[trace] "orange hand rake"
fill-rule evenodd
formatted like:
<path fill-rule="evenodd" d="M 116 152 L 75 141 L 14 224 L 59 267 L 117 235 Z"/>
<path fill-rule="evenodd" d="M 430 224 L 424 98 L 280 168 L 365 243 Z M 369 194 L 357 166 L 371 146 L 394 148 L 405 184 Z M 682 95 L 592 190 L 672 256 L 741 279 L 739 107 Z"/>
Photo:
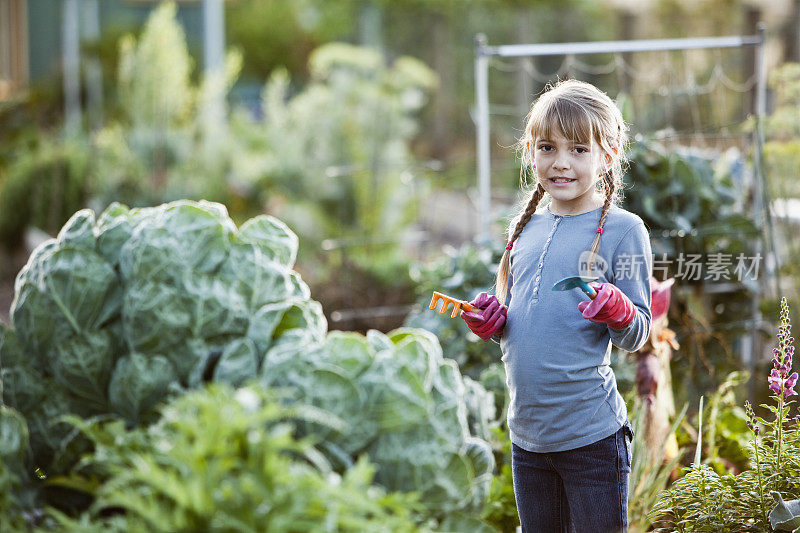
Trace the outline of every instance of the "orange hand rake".
<path fill-rule="evenodd" d="M 453 298 L 438 292 L 434 291 L 429 307 L 429 309 L 435 309 L 439 300 L 442 300 L 443 304 L 440 313 L 445 314 L 450 303 L 454 303 L 454 308 L 451 315 L 451 318 L 455 318 L 459 313 L 461 309 L 470 312 L 477 309 L 465 301 Z"/>

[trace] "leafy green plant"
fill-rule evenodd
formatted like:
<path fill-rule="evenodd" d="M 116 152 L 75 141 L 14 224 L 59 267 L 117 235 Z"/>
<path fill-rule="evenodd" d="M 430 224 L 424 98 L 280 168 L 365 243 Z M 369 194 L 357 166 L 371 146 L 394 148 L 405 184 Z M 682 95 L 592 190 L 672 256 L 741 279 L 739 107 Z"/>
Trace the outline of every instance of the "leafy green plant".
<path fill-rule="evenodd" d="M 18 531 L 27 527 L 26 512 L 30 511 L 31 507 L 30 493 L 26 489 L 26 471 L 25 466 L 28 462 L 28 431 L 24 420 L 18 412 L 0 404 L 0 528 L 4 531 Z"/>
<path fill-rule="evenodd" d="M 483 510 L 482 518 L 501 532 L 513 531 L 520 526 L 520 522 L 516 504 L 511 463 L 512 447 L 507 428 L 501 426 L 493 428 L 493 445 L 499 447 L 499 454 L 501 458 L 498 462 L 499 468 L 492 480 L 488 497 Z"/>
<path fill-rule="evenodd" d="M 793 390 L 799 374 L 791 371 L 795 340 L 791 336 L 788 304 L 785 298 L 781 301 L 781 322 L 778 333 L 778 347 L 774 348 L 773 367 L 768 380 L 774 403 L 762 405 L 772 416 L 770 421 L 757 415 L 746 401 L 747 424 L 753 434 L 749 446 L 750 468 L 737 475 L 720 475 L 709 465 L 701 462 L 701 441 L 698 442 L 695 460 L 685 475 L 663 493 L 651 513 L 651 519 L 666 522 L 669 528 L 658 531 L 771 531 L 770 513 L 782 505 L 782 497 L 797 499 L 800 495 L 800 456 L 796 453 L 800 440 L 800 418 L 789 418 L 789 412 L 793 401 L 787 399 L 797 393 Z M 781 495 L 781 500 L 776 504 L 771 495 Z M 702 436 L 702 416 L 698 433 Z"/>
<path fill-rule="evenodd" d="M 749 380 L 749 373 L 744 371 L 732 371 L 709 397 L 702 414 L 705 430 L 703 435 L 699 435 L 689 422 L 684 420 L 676 432 L 677 442 L 681 448 L 696 448 L 698 441 L 702 447 L 706 463 L 721 475 L 730 471 L 734 474 L 748 467 L 749 461 L 748 451 L 749 437 L 747 414 L 744 408 L 737 405 L 737 392 L 741 391 L 741 386 Z"/>
<path fill-rule="evenodd" d="M 12 328 L 0 327 L 0 356 L 5 402 L 27 418 L 36 465 L 51 474 L 68 467 L 76 452 L 69 428 L 57 422 L 60 415 L 69 413 L 85 416 L 115 414 L 134 424 L 152 419 L 154 406 L 166 397 L 211 380 L 238 384 L 257 375 L 265 352 L 277 342 L 301 344 L 324 339 L 327 327 L 320 305 L 310 299 L 309 288 L 292 269 L 297 248 L 297 237 L 281 222 L 267 215 L 252 219 L 237 229 L 221 204 L 181 201 L 152 208 L 132 209 L 114 203 L 96 220 L 93 211 L 81 210 L 68 221 L 57 237 L 38 247 L 18 276 L 11 311 Z"/>
<path fill-rule="evenodd" d="M 686 148 L 668 149 L 654 141 L 640 140 L 633 144 L 629 155 L 630 167 L 625 176 L 625 208 L 640 215 L 652 233 L 654 253 L 665 253 L 674 258 L 681 253 L 712 253 L 717 251 L 734 254 L 750 252 L 750 240 L 758 234 L 752 219 L 740 211 L 742 199 L 737 197 L 736 180 L 740 180 L 741 165 L 728 155 L 714 160 L 706 154 Z"/>
<path fill-rule="evenodd" d="M 89 171 L 93 204 L 100 209 L 115 201 L 138 206 L 155 204 L 180 198 L 202 198 L 226 202 L 230 195 L 229 186 L 239 180 L 236 160 L 246 150 L 239 141 L 240 137 L 228 135 L 223 121 L 208 114 L 215 100 L 221 102 L 225 113 L 224 98 L 236 78 L 241 67 L 241 56 L 236 52 L 228 52 L 223 72 L 203 76 L 197 85 L 191 80 L 193 66 L 182 27 L 176 19 L 177 8 L 175 2 L 164 2 L 151 13 L 139 38 L 127 34 L 120 40 L 117 79 L 118 109 L 113 121 L 94 135 L 92 141 L 93 163 Z M 243 157 L 243 163 L 249 163 L 252 159 Z"/>
<path fill-rule="evenodd" d="M 747 414 L 745 410 L 735 404 L 736 398 L 734 393 L 737 387 L 746 382 L 750 377 L 747 372 L 731 372 L 714 393 L 710 396 L 704 419 L 708 421 L 708 430 L 705 436 L 705 445 L 707 462 L 721 475 L 731 468 L 742 469 L 747 465 L 748 461 L 747 449 L 748 445 Z"/>
<path fill-rule="evenodd" d="M 136 127 L 164 129 L 184 124 L 190 119 L 190 110 L 195 96 L 190 85 L 192 62 L 187 50 L 184 31 L 175 18 L 178 6 L 173 2 L 163 2 L 149 17 L 138 43 L 133 35 L 125 36 L 120 43 L 119 86 L 120 105 L 126 117 Z"/>
<path fill-rule="evenodd" d="M 387 492 L 372 483 L 375 469 L 364 456 L 340 477 L 308 441 L 293 438 L 296 421 L 312 419 L 317 423 L 335 427 L 338 422 L 324 413 L 305 407 L 288 408 L 281 405 L 270 391 L 254 386 L 237 389 L 214 383 L 207 388 L 184 395 L 163 406 L 160 421 L 148 427 L 128 430 L 122 421 L 100 423 L 71 418 L 72 422 L 91 438 L 96 450 L 79 464 L 81 474 L 52 481 L 92 492 L 96 498 L 89 511 L 75 520 L 53 509 L 52 513 L 66 531 L 243 531 L 416 531 L 414 516 L 419 507 L 418 495 Z"/>
<path fill-rule="evenodd" d="M 45 232 L 55 233 L 74 212 L 85 205 L 89 190 L 86 175 L 90 162 L 87 139 L 80 136 L 70 139 L 61 139 L 57 137 L 44 137 L 29 148 L 20 148 L 13 163 L 7 168 L 7 174 L 0 183 L 0 244 L 8 250 L 21 244 L 26 229 L 32 225 Z"/>
<path fill-rule="evenodd" d="M 353 246 L 348 252 L 352 259 L 367 269 L 374 260 L 375 252 L 371 245 L 381 242 L 380 253 L 390 255 L 398 244 L 392 242 L 413 219 L 413 204 L 410 200 L 425 192 L 412 190 L 425 184 L 416 184 L 415 176 L 418 172 L 409 145 L 417 130 L 416 115 L 437 83 L 435 75 L 423 62 L 403 56 L 388 65 L 378 51 L 341 43 L 331 43 L 314 50 L 309 59 L 310 81 L 301 91 L 290 97 L 290 79 L 284 70 L 275 71 L 264 88 L 262 102 L 265 113 L 262 133 L 271 148 L 264 181 L 278 186 L 283 202 L 277 202 L 275 214 L 296 228 L 306 244 L 317 245 L 323 237 L 361 240 L 364 246 Z"/>

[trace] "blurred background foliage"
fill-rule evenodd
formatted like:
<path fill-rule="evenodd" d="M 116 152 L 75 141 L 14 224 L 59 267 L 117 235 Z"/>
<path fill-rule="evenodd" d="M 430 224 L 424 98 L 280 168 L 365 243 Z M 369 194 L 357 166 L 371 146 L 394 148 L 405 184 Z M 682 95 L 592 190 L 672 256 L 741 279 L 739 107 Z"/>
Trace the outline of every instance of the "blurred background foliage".
<path fill-rule="evenodd" d="M 746 275 L 740 283 L 732 268 L 725 278 L 709 279 L 706 270 L 698 271 L 696 277 L 686 265 L 674 259 L 700 255 L 705 266 L 711 253 L 729 254 L 732 267 L 736 265 L 736 258 L 740 253 L 746 258 L 755 257 L 759 233 L 752 215 L 744 207 L 746 199 L 738 197 L 747 171 L 737 150 L 732 148 L 723 153 L 714 154 L 686 147 L 667 149 L 658 141 L 639 139 L 631 149 L 629 169 L 625 177 L 625 207 L 641 216 L 651 233 L 651 243 L 655 256 L 653 276 L 660 281 L 677 276 L 670 311 L 670 328 L 675 331 L 684 348 L 673 353 L 673 380 L 685 386 L 676 391 L 676 403 L 696 398 L 709 387 L 714 387 L 718 379 L 742 365 L 736 354 L 741 350 L 740 340 L 749 333 L 750 304 L 754 287 Z"/>

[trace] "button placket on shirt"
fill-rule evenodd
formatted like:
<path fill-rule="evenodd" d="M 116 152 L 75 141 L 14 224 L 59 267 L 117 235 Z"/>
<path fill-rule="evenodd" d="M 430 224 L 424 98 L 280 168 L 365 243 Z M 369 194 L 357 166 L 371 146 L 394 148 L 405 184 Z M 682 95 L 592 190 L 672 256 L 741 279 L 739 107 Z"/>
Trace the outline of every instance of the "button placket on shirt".
<path fill-rule="evenodd" d="M 561 216 L 556 216 L 540 256 L 535 274 L 532 303 L 538 303 L 539 297 L 538 297 L 542 271 L 545 257 L 550 243 L 559 223 L 561 220 Z"/>

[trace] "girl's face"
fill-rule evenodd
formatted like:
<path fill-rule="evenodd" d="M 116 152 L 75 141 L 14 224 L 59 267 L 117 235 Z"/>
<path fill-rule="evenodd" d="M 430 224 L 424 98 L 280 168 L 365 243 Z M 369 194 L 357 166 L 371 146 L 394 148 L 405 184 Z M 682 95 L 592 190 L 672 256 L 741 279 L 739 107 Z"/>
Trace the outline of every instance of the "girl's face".
<path fill-rule="evenodd" d="M 586 144 L 574 142 L 566 138 L 553 127 L 552 139 L 536 138 L 533 145 L 533 157 L 539 182 L 552 199 L 550 210 L 557 214 L 578 214 L 595 209 L 603 204 L 603 198 L 595 192 L 595 185 L 600 176 L 601 166 L 601 151 L 596 143 Z"/>

